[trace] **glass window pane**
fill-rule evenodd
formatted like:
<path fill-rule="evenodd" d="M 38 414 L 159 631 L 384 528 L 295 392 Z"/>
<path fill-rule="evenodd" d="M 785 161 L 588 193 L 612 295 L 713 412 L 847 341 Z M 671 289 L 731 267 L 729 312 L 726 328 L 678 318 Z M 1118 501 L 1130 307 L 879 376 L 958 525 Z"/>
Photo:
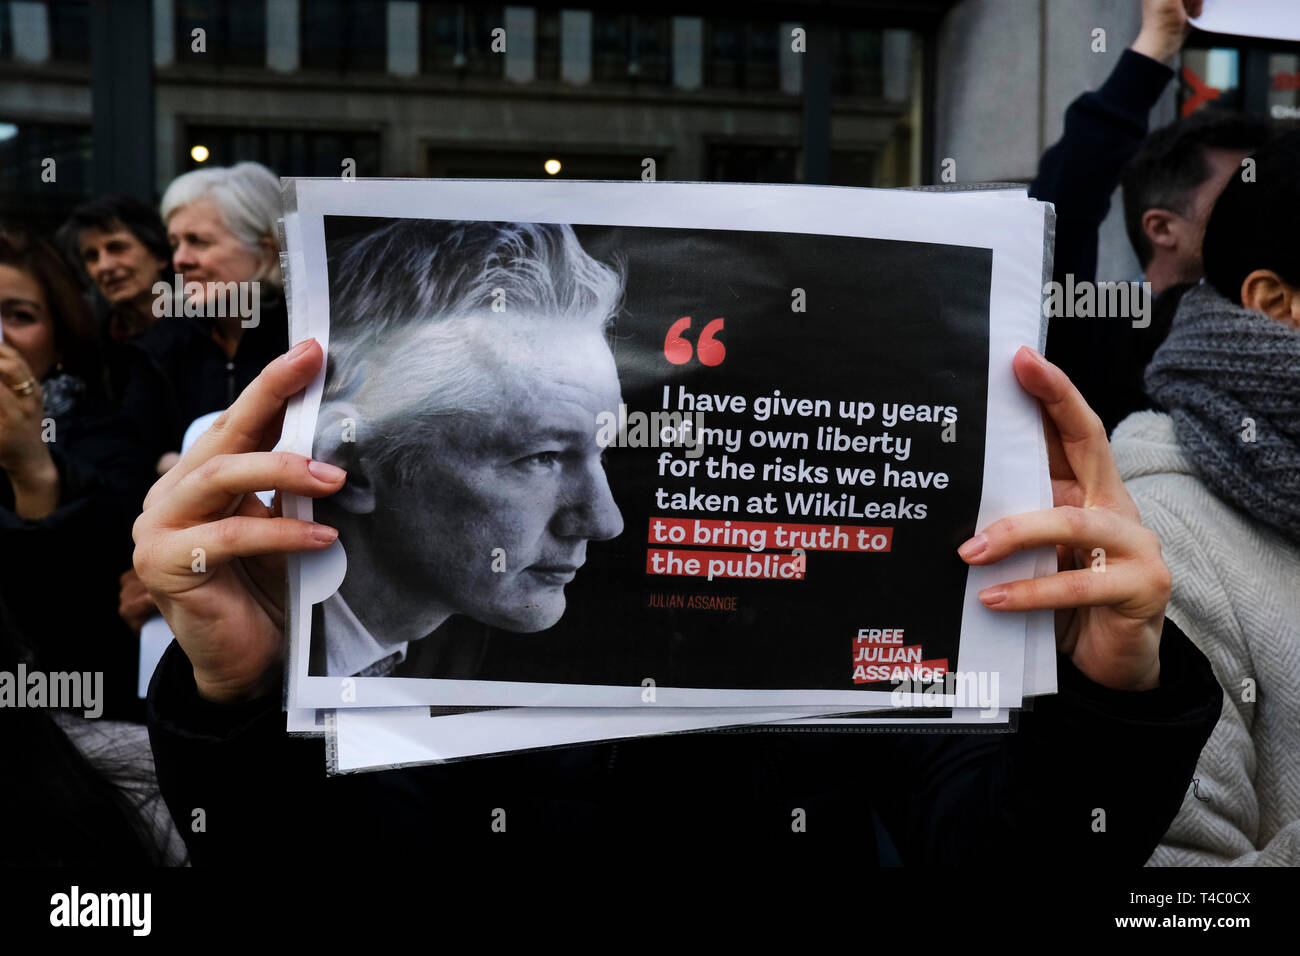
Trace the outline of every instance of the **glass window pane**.
<path fill-rule="evenodd" d="M 248 66 L 264 66 L 266 59 L 266 12 L 264 0 L 230 0 L 222 6 L 226 26 L 228 63 Z"/>
<path fill-rule="evenodd" d="M 593 17 L 592 30 L 592 67 L 593 79 L 597 82 L 622 82 L 628 80 L 628 60 L 629 46 L 628 17 L 623 14 L 595 13 Z"/>
<path fill-rule="evenodd" d="M 347 13 L 345 39 L 347 46 L 346 67 L 354 70 L 383 71 L 386 67 L 387 17 L 387 0 L 353 0 L 348 4 Z"/>
<path fill-rule="evenodd" d="M 54 61 L 69 62 L 90 62 L 90 13 L 88 0 L 51 0 L 47 3 L 51 56 Z"/>
<path fill-rule="evenodd" d="M 535 40 L 535 75 L 538 80 L 549 81 L 558 80 L 560 73 L 561 50 L 560 15 L 558 10 L 547 10 L 539 9 L 536 13 Z"/>
<path fill-rule="evenodd" d="M 344 0 L 315 0 L 300 7 L 300 47 L 299 54 L 301 67 L 308 69 L 340 70 L 343 66 L 344 54 Z"/>

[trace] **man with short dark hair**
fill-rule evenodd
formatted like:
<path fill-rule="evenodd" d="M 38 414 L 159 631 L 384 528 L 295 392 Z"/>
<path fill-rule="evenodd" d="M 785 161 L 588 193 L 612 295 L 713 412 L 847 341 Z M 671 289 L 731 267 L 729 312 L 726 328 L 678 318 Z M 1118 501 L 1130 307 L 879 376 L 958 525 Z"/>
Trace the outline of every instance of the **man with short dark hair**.
<path fill-rule="evenodd" d="M 1052 316 L 1046 355 L 1066 372 L 1109 431 L 1132 411 L 1150 407 L 1142 385 L 1142 372 L 1167 331 L 1183 284 L 1200 278 L 1200 240 L 1213 199 L 1241 160 L 1266 140 L 1269 126 L 1261 120 L 1214 111 L 1182 120 L 1147 137 L 1148 115 L 1175 75 L 1171 65 L 1201 10 L 1201 0 L 1144 0 L 1141 30 L 1100 89 L 1082 94 L 1068 107 L 1062 138 L 1043 154 L 1029 195 L 1055 204 L 1057 215 L 1053 280 L 1070 289 L 1096 281 L 1099 230 L 1108 213 L 1112 195 L 1123 179 L 1128 232 L 1156 298 L 1136 328 L 1130 314 L 1094 317 Z"/>
<path fill-rule="evenodd" d="M 1242 169 L 1242 162 L 1269 137 L 1269 125 L 1258 118 L 1218 111 L 1201 111 L 1151 133 L 1124 171 L 1122 179 L 1126 231 L 1156 297 L 1175 285 L 1198 282 L 1203 273 L 1201 247 L 1209 214 L 1227 181 Z"/>

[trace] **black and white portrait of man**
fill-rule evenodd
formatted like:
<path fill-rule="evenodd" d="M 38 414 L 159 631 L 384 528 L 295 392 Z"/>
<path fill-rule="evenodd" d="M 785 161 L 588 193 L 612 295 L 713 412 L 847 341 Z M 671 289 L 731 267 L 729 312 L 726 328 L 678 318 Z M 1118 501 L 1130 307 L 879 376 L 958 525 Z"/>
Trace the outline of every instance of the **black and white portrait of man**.
<path fill-rule="evenodd" d="M 434 633 L 455 614 L 507 632 L 532 633 L 552 627 L 566 611 L 565 589 L 586 562 L 588 542 L 615 538 L 625 526 L 606 479 L 597 416 L 617 410 L 621 399 L 619 378 L 606 336 L 624 289 L 619 272 L 587 255 L 569 225 L 380 219 L 330 243 L 330 333 L 328 365 L 313 454 L 349 472 L 341 493 L 316 503 L 316 519 L 339 529 L 348 569 L 339 591 L 315 608 L 310 673 L 328 676 L 415 676 L 473 670 L 473 661 L 450 660 Z"/>
<path fill-rule="evenodd" d="M 957 659 L 967 570 L 954 548 L 973 532 L 983 481 L 991 257 L 989 250 L 847 236 L 610 223 L 599 210 L 575 208 L 568 224 L 536 224 L 522 207 L 499 219 L 415 218 L 353 201 L 320 218 L 320 236 L 306 245 L 321 281 L 298 301 L 326 300 L 327 314 L 297 315 L 303 330 L 327 332 L 327 363 L 309 439 L 313 456 L 348 471 L 342 491 L 313 502 L 310 518 L 339 530 L 338 541 L 299 589 L 314 599 L 296 606 L 312 706 L 328 707 L 354 687 L 348 706 L 583 706 L 640 695 L 648 677 L 659 688 L 745 690 L 860 689 L 852 680 L 851 640 L 873 622 L 903 622 L 930 660 Z M 796 578 L 763 570 L 791 557 L 776 535 L 802 525 L 890 531 L 888 551 L 818 550 Z M 961 442 L 945 443 L 935 422 L 885 419 L 885 408 L 921 402 L 962 408 Z M 699 413 L 697 449 L 651 428 L 636 432 L 630 421 L 658 413 Z M 835 450 L 824 435 L 905 438 L 908 446 Z M 761 550 L 708 536 L 752 524 L 769 530 Z M 903 471 L 948 476 L 945 489 L 899 485 Z M 865 405 L 881 411 L 859 422 L 842 414 Z M 808 312 L 794 310 L 791 289 L 806 293 Z M 444 205 L 462 214 L 475 206 L 455 196 Z M 830 411 L 805 414 L 817 399 Z M 716 354 L 702 348 L 709 327 Z M 657 537 L 671 523 L 679 537 Z"/>

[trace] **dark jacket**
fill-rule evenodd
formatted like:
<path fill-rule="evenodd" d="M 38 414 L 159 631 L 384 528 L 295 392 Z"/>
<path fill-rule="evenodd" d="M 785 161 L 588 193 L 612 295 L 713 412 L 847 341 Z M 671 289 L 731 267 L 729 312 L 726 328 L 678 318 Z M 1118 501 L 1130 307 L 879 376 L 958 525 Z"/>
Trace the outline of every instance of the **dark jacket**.
<path fill-rule="evenodd" d="M 879 815 L 905 864 L 1054 861 L 1066 865 L 1142 865 L 1180 807 L 1198 756 L 1218 717 L 1222 694 L 1203 655 L 1169 623 L 1161 647 L 1161 687 L 1145 693 L 1121 693 L 1097 686 L 1060 658 L 1060 694 L 1034 700 L 1015 733 L 952 734 L 724 732 L 676 735 L 463 761 L 444 765 L 327 777 L 323 740 L 287 736 L 279 693 L 238 705 L 214 705 L 198 697 L 189 663 L 175 642 L 167 651 L 150 687 L 149 722 L 160 787 L 197 865 L 245 866 L 264 858 L 335 866 L 341 857 L 413 863 L 444 859 L 448 845 L 490 838 L 494 810 L 505 810 L 506 833 L 625 840 L 628 846 L 653 847 L 655 841 L 774 839 L 792 833 L 793 810 L 804 809 L 807 833 L 831 840 L 847 855 L 870 864 L 881 850 L 872 821 Z M 203 808 L 203 832 L 194 832 L 194 808 Z"/>
<path fill-rule="evenodd" d="M 179 317 L 165 318 L 154 323 L 133 342 L 151 365 L 154 376 L 140 375 L 127 390 L 122 403 L 130 415 L 145 422 L 141 429 L 148 435 L 169 435 L 172 442 L 169 450 L 179 451 L 184 431 L 195 418 L 227 408 L 270 361 L 288 349 L 287 312 L 282 298 L 261 304 L 258 325 L 244 330 L 233 358 L 213 339 L 211 319 Z M 153 394 L 159 376 L 165 385 L 161 402 Z"/>
<path fill-rule="evenodd" d="M 1029 195 L 1055 205 L 1057 219 L 1053 279 L 1064 285 L 1072 273 L 1075 283 L 1096 281 L 1099 230 L 1109 211 L 1111 197 L 1119 185 L 1122 171 L 1147 136 L 1149 113 L 1174 75 L 1172 68 L 1126 48 L 1108 80 L 1096 91 L 1082 94 L 1067 109 L 1062 138 L 1043 154 Z M 1149 329 L 1134 329 L 1128 319 L 1057 317 L 1050 322 L 1046 356 L 1064 370 L 1102 420 L 1108 432 L 1131 412 L 1149 408 L 1142 385 L 1143 362 L 1136 356 L 1153 354 L 1169 324 L 1153 321 Z M 1163 308 L 1160 314 L 1172 314 L 1173 309 Z"/>
<path fill-rule="evenodd" d="M 0 600 L 20 642 L 34 656 L 29 666 L 48 671 L 104 671 L 105 717 L 143 720 L 143 702 L 137 697 L 138 640 L 118 616 L 119 576 L 132 566 L 131 528 L 154 476 L 149 459 L 128 423 L 100 397 L 89 396 L 55 421 L 54 440 L 48 445 L 60 479 L 60 501 L 55 511 L 40 520 L 28 520 L 15 515 L 13 492 L 7 476 L 0 470 Z"/>

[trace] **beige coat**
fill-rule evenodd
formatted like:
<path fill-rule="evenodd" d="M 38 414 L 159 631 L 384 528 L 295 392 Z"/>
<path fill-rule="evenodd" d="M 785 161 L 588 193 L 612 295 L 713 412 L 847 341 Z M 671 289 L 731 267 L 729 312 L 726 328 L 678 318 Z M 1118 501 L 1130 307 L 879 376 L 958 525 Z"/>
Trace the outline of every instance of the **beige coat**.
<path fill-rule="evenodd" d="M 1112 440 L 1116 461 L 1146 525 L 1157 533 L 1174 581 L 1168 615 L 1207 656 L 1225 693 L 1222 716 L 1198 761 L 1195 784 L 1188 789 L 1181 810 L 1147 865 L 1300 865 L 1300 546 L 1231 507 L 1207 488 L 1176 440 L 1172 420 L 1164 414 L 1144 412 L 1132 415 L 1116 428 Z"/>

